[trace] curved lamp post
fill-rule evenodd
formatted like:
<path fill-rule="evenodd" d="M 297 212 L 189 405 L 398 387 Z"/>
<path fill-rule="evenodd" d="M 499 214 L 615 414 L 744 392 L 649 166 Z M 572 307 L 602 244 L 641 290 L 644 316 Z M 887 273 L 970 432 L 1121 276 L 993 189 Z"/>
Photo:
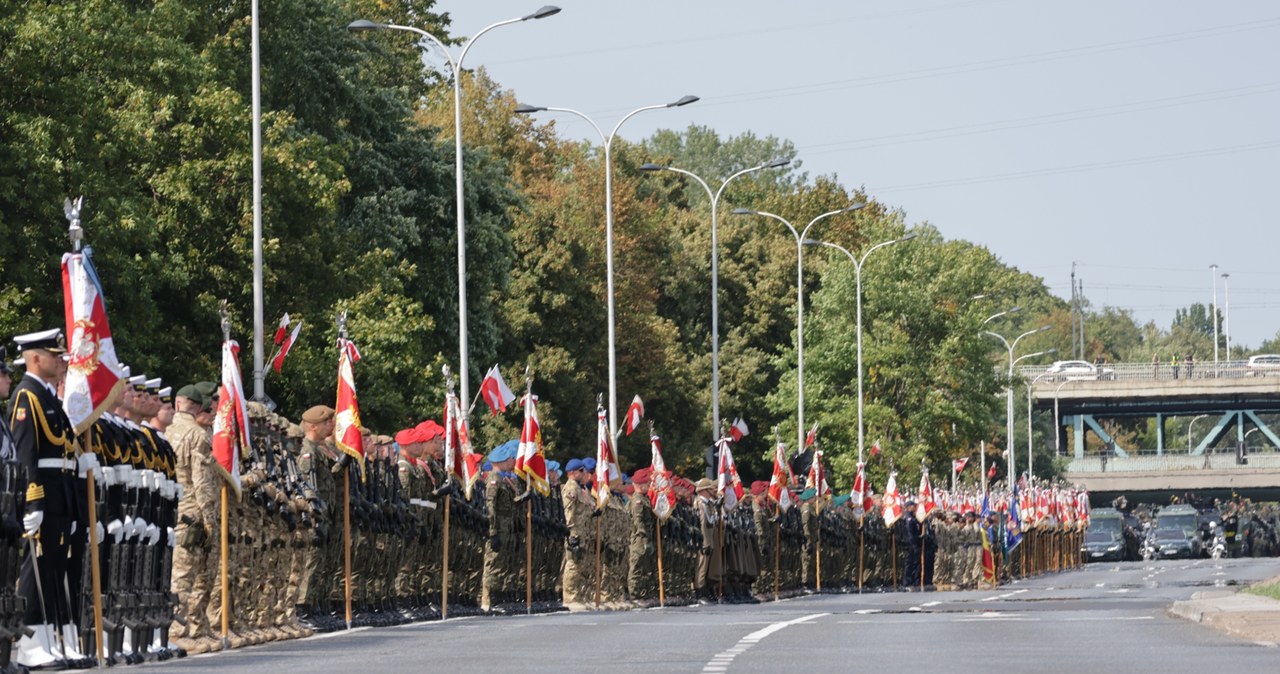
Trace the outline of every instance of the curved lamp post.
<path fill-rule="evenodd" d="M 1049 330 L 1052 326 L 1044 325 L 1036 329 L 1021 334 L 1010 343 L 1006 338 L 994 332 L 986 331 L 982 333 L 1000 340 L 1006 347 L 1009 359 L 1007 394 L 1007 432 L 1009 460 L 1009 476 L 1017 476 L 1014 470 L 1016 464 L 1014 452 L 1015 447 L 1013 411 L 1013 370 L 1015 362 L 1014 351 L 1019 341 L 1028 336 Z M 1029 355 L 1033 356 L 1042 355 L 1046 352 L 1042 352 Z"/>
<path fill-rule="evenodd" d="M 351 22 L 346 28 L 353 32 L 363 32 L 389 30 L 410 32 L 435 45 L 444 53 L 449 62 L 453 75 L 455 138 L 455 194 L 456 204 L 458 305 L 459 321 L 459 367 L 461 400 L 466 401 L 470 400 L 466 283 L 466 262 L 463 149 L 461 119 L 461 66 L 469 50 L 481 36 L 493 29 L 503 26 L 552 16 L 562 11 L 558 6 L 546 5 L 527 15 L 493 23 L 469 38 L 456 60 L 441 40 L 425 30 L 410 26 L 378 23 L 362 19 Z"/>
<path fill-rule="evenodd" d="M 608 309 L 609 401 L 609 424 L 611 436 L 617 436 L 616 415 L 617 395 L 614 277 L 612 180 L 611 146 L 621 126 L 630 118 L 645 111 L 686 106 L 699 100 L 698 96 L 686 95 L 673 102 L 640 107 L 626 114 L 607 136 L 595 121 L 584 113 L 570 108 L 539 106 L 520 104 L 515 109 L 516 114 L 530 114 L 543 111 L 568 113 L 581 118 L 594 128 L 601 139 L 604 149 L 605 179 L 607 305 Z"/>
<path fill-rule="evenodd" d="M 855 266 L 856 288 L 856 337 L 858 402 L 857 414 L 858 422 L 858 463 L 863 464 L 864 432 L 864 412 L 862 338 L 862 285 L 861 276 L 863 267 L 868 256 L 876 250 L 891 245 L 915 239 L 916 234 L 910 234 L 900 238 L 876 244 L 862 254 L 860 259 L 844 247 L 828 242 L 809 239 L 803 243 L 810 245 L 821 245 L 842 251 Z"/>
<path fill-rule="evenodd" d="M 794 237 L 797 247 L 797 320 L 798 396 L 797 406 L 798 426 L 797 432 L 798 436 L 797 451 L 803 451 L 806 430 L 804 420 L 803 317 L 803 246 L 809 231 L 817 222 L 832 216 L 861 209 L 866 205 L 862 203 L 855 203 L 847 207 L 827 212 L 817 216 L 806 225 L 803 230 L 798 232 L 790 222 L 778 215 L 772 213 L 742 208 L 734 209 L 733 215 L 753 215 L 771 218 L 785 225 Z"/>
<path fill-rule="evenodd" d="M 711 206 L 711 278 L 712 282 L 711 301 L 712 382 L 712 393 L 713 431 L 712 445 L 718 440 L 720 430 L 719 396 L 719 356 L 718 303 L 718 247 L 717 230 L 718 226 L 717 209 L 719 199 L 731 181 L 737 178 L 760 170 L 785 167 L 792 160 L 784 158 L 777 158 L 766 163 L 738 171 L 724 180 L 718 189 L 713 192 L 707 182 L 697 175 L 685 169 L 649 163 L 639 166 L 640 170 L 648 172 L 669 171 L 683 175 L 693 179 L 706 190 Z"/>

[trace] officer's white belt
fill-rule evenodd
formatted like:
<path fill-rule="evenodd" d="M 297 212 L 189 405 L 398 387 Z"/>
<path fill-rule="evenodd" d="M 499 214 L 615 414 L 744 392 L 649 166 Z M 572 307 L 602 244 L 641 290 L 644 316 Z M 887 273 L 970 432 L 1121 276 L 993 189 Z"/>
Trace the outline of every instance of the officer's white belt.
<path fill-rule="evenodd" d="M 37 468 L 44 469 L 74 470 L 78 467 L 74 460 L 52 458 L 39 459 L 37 463 Z"/>

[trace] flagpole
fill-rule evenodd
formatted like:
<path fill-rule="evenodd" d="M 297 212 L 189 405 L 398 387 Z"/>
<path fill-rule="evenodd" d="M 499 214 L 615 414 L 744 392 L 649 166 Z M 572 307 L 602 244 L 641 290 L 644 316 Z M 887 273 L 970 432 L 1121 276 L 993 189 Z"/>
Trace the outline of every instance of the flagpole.
<path fill-rule="evenodd" d="M 531 615 L 532 609 L 532 498 L 526 498 L 526 529 L 525 533 L 526 551 L 526 614 Z M 526 495 L 531 496 L 532 488 L 531 484 L 530 471 L 526 470 Z"/>
<path fill-rule="evenodd" d="M 450 513 L 451 493 L 447 492 L 444 496 L 444 522 L 442 544 L 442 570 L 441 585 L 442 589 L 441 620 L 446 620 L 448 616 L 449 568 Z M 450 480 L 452 476 L 446 476 L 446 480 Z"/>
<path fill-rule="evenodd" d="M 225 651 L 230 648 L 229 635 L 230 593 L 229 589 L 228 560 L 229 551 L 228 494 L 229 487 L 224 479 L 221 488 L 221 517 L 220 534 L 221 552 L 220 569 L 221 591 L 221 626 L 222 646 Z"/>
<path fill-rule="evenodd" d="M 816 591 L 821 593 L 821 543 L 822 539 L 821 512 L 819 508 L 815 504 L 815 522 L 816 534 L 815 557 L 815 571 Z M 821 483 L 817 487 L 821 490 Z"/>
<path fill-rule="evenodd" d="M 987 477 L 985 459 L 985 441 L 980 439 L 980 461 L 981 483 L 982 490 L 984 498 L 987 494 Z"/>
<path fill-rule="evenodd" d="M 858 569 L 858 586 L 859 594 L 861 594 L 863 589 L 864 567 L 865 526 L 865 510 L 864 513 L 859 519 L 859 546 Z"/>
<path fill-rule="evenodd" d="M 91 577 L 93 596 L 93 611 L 95 632 L 94 641 L 98 667 L 103 668 L 107 655 L 102 639 L 103 634 L 102 595 L 99 548 L 99 542 L 97 532 L 98 521 L 97 514 L 95 474 L 93 470 L 88 470 L 86 478 L 88 505 L 88 535 L 90 550 Z M 89 444 L 92 449 L 92 426 L 85 432 L 90 440 Z"/>
<path fill-rule="evenodd" d="M 774 527 L 775 533 L 774 556 L 774 600 L 778 601 L 779 597 L 780 579 L 780 523 L 776 521 Z"/>
<path fill-rule="evenodd" d="M 924 579 L 925 575 L 924 571 L 925 549 L 925 545 L 927 526 L 927 519 L 921 522 L 920 561 L 920 591 L 924 592 Z"/>
<path fill-rule="evenodd" d="M 344 533 L 343 537 L 344 551 L 344 590 L 346 627 L 350 631 L 352 624 L 352 602 L 351 569 L 350 486 L 350 469 L 349 465 L 343 470 L 344 488 Z"/>
<path fill-rule="evenodd" d="M 601 521 L 602 515 L 596 517 L 596 528 L 595 583 L 595 593 L 594 602 L 598 610 L 600 606 L 601 592 Z M 600 485 L 596 485 L 597 490 L 601 488 Z M 609 488 L 606 484 L 605 488 Z M 597 510 L 599 508 L 597 503 Z"/>
<path fill-rule="evenodd" d="M 665 608 L 665 590 L 663 574 L 663 558 L 661 529 L 662 523 L 655 516 L 655 526 L 658 576 L 658 583 L 660 606 Z"/>
<path fill-rule="evenodd" d="M 719 518 L 717 530 L 717 538 L 718 542 L 717 549 L 717 556 L 719 560 L 719 569 L 720 573 L 718 581 L 718 587 L 717 594 L 719 599 L 723 598 L 723 588 L 725 571 L 724 564 L 723 546 L 724 538 L 724 520 L 725 514 L 722 502 L 716 506 L 719 512 Z"/>

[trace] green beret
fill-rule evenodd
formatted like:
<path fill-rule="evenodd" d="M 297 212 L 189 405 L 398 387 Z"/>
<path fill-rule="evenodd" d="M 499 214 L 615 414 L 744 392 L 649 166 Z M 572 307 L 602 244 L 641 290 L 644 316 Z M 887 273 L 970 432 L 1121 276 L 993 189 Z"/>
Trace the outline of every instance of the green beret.
<path fill-rule="evenodd" d="M 833 505 L 838 507 L 844 504 L 850 500 L 850 494 L 841 494 L 841 495 L 834 497 L 832 501 Z"/>
<path fill-rule="evenodd" d="M 202 405 L 206 402 L 205 394 L 194 385 L 186 385 L 179 389 L 176 394 L 177 396 L 186 398 L 198 404 Z"/>
<path fill-rule="evenodd" d="M 799 496 L 800 500 L 805 500 L 813 498 L 816 496 L 816 489 L 812 488 L 807 488 L 801 492 Z"/>

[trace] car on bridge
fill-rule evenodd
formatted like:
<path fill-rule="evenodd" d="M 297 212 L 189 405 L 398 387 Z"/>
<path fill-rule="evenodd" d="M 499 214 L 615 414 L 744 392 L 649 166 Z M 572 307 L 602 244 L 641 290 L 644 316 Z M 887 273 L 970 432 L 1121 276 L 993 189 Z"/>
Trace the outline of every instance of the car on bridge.
<path fill-rule="evenodd" d="M 1280 375 L 1280 354 L 1263 354 L 1251 356 L 1248 360 L 1245 367 L 1247 376 Z"/>
<path fill-rule="evenodd" d="M 1083 381 L 1110 380 L 1115 378 L 1115 369 L 1100 366 L 1081 360 L 1055 361 L 1045 372 L 1044 379 L 1048 381 Z"/>

